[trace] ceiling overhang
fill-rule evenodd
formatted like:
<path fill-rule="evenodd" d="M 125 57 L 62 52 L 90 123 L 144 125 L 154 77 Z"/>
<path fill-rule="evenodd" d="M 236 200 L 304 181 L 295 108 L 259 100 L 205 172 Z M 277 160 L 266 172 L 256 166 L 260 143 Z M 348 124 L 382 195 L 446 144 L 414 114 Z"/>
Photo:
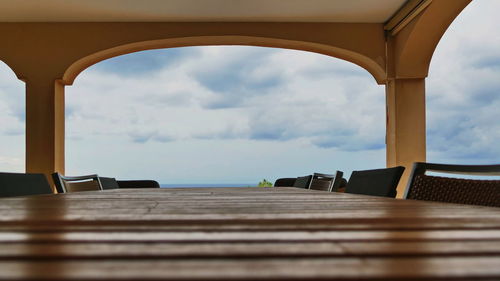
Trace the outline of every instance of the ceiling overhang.
<path fill-rule="evenodd" d="M 357 23 L 386 23 L 409 1 L 405 0 L 295 0 L 153 0 L 2 0 L 0 4 L 0 22 L 7 22 L 334 22 Z"/>

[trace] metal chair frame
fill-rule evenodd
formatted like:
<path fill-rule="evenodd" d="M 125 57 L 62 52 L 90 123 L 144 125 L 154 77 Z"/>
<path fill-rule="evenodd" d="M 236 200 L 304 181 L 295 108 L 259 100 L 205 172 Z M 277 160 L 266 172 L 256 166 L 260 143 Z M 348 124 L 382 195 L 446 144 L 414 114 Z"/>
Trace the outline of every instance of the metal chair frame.
<path fill-rule="evenodd" d="M 78 192 L 77 191 L 76 189 L 75 191 L 68 190 L 68 184 L 74 183 L 95 182 L 96 182 L 96 187 L 98 188 L 94 190 L 103 190 L 103 188 L 100 180 L 98 175 L 96 174 L 80 176 L 63 176 L 57 172 L 52 174 L 53 179 L 58 193 Z M 84 190 L 77 190 L 79 191 L 89 191 L 93 189 L 86 189 Z"/>
<path fill-rule="evenodd" d="M 329 191 L 328 192 L 336 191 L 339 189 L 343 173 L 342 171 L 336 171 L 335 174 L 331 174 L 313 173 L 312 178 L 309 183 L 308 189 Z M 318 183 L 321 181 L 329 181 L 329 184 L 325 190 L 324 185 Z"/>

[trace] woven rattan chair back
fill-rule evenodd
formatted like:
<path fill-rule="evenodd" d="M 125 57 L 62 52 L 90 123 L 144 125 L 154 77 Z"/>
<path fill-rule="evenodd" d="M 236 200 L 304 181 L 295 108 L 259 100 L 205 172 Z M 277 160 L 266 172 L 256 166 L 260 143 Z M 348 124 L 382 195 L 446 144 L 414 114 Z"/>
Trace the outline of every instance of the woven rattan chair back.
<path fill-rule="evenodd" d="M 428 175 L 424 174 L 428 171 L 443 173 L 470 175 L 500 176 L 500 165 L 451 165 L 427 163 L 420 163 L 414 163 L 413 168 L 404 197 L 406 199 L 433 201 L 462 204 L 479 205 L 496 207 L 500 207 L 500 180 L 468 179 Z"/>

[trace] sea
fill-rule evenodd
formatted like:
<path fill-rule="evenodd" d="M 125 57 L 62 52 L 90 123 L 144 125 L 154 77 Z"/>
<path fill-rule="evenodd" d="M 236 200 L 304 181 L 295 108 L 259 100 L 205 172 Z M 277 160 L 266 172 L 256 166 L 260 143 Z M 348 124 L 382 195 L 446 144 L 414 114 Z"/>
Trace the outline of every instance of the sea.
<path fill-rule="evenodd" d="M 254 187 L 257 185 L 255 184 L 244 184 L 240 183 L 230 184 L 225 183 L 227 184 L 160 184 L 161 189 L 162 188 L 184 188 L 197 187 L 195 188 L 205 187 L 209 188 L 216 187 Z"/>

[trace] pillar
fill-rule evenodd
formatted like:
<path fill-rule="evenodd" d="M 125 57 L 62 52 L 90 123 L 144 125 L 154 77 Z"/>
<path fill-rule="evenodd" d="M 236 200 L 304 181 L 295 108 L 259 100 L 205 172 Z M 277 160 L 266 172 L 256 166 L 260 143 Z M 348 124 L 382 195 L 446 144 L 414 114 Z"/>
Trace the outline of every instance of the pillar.
<path fill-rule="evenodd" d="M 416 78 L 414 79 L 388 79 L 386 86 L 386 98 L 387 120 L 386 132 L 387 158 L 387 167 L 402 166 L 406 168 L 398 186 L 398 199 L 403 196 L 411 169 L 414 162 L 426 162 L 426 137 L 425 114 L 425 78 Z"/>
<path fill-rule="evenodd" d="M 54 79 L 30 79 L 29 76 L 26 80 L 26 172 L 31 173 L 44 173 L 48 178 L 51 183 L 50 173 L 59 172 L 64 173 L 64 85 Z"/>

